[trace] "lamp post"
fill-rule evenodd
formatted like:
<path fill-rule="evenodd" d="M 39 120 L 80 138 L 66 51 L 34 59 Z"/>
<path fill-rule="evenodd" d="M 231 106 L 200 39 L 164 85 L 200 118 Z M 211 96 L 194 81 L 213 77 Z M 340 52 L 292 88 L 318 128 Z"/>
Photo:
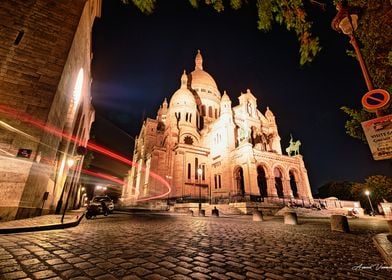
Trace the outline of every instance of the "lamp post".
<path fill-rule="evenodd" d="M 358 43 L 354 34 L 358 26 L 358 11 L 352 7 L 348 7 L 344 6 L 340 3 L 336 4 L 336 8 L 338 12 L 332 21 L 331 25 L 334 30 L 338 32 L 341 32 L 349 36 L 350 40 L 350 44 L 352 45 L 354 49 L 360 65 L 367 87 L 368 91 L 373 90 L 373 85 L 369 74 L 364 60 L 361 53 Z M 377 116 L 381 116 L 381 111 L 377 110 L 376 113 Z"/>
<path fill-rule="evenodd" d="M 370 193 L 367 189 L 365 192 L 365 194 L 368 198 L 369 203 L 371 207 L 372 213 L 371 214 L 373 215 L 375 213 L 374 210 L 372 203 L 370 199 Z"/>
<path fill-rule="evenodd" d="M 70 196 L 72 195 L 73 187 L 74 180 L 75 170 L 72 170 L 71 180 L 69 182 L 69 190 L 67 196 L 66 202 L 64 207 L 61 219 L 61 223 L 63 223 L 64 218 L 66 210 L 67 210 Z M 66 163 L 68 163 L 69 167 L 73 166 L 73 165 L 75 161 L 74 160 L 70 160 Z M 69 165 L 70 163 L 70 161 L 72 161 L 71 165 Z M 63 193 L 62 194 L 63 196 Z"/>
<path fill-rule="evenodd" d="M 201 215 L 201 181 L 200 183 L 201 176 L 203 172 L 202 168 L 199 167 L 197 170 L 199 185 L 199 215 Z"/>
<path fill-rule="evenodd" d="M 69 180 L 69 176 L 67 175 L 66 181 L 64 185 L 59 199 L 56 207 L 55 214 L 60 214 L 62 206 L 64 193 L 66 188 L 70 183 Z M 69 175 L 71 168 L 74 164 L 74 160 L 70 158 L 70 159 L 67 160 L 68 172 Z"/>

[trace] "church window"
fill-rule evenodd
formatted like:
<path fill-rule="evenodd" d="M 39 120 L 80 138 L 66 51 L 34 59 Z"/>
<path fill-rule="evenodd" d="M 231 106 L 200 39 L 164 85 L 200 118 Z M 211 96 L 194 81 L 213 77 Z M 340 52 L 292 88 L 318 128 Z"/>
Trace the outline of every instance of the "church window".
<path fill-rule="evenodd" d="M 186 113 L 186 121 L 188 121 L 188 113 Z"/>
<path fill-rule="evenodd" d="M 198 179 L 198 175 L 197 171 L 198 167 L 198 158 L 195 158 L 195 179 Z"/>
<path fill-rule="evenodd" d="M 193 141 L 192 137 L 188 136 L 187 135 L 184 139 L 184 143 L 189 145 L 193 145 Z"/>
<path fill-rule="evenodd" d="M 215 174 L 214 177 L 214 185 L 215 189 L 220 189 L 221 187 L 221 175 Z"/>
<path fill-rule="evenodd" d="M 209 117 L 213 118 L 211 117 L 213 117 L 212 114 L 212 106 L 209 106 L 208 111 Z"/>
<path fill-rule="evenodd" d="M 206 90 L 205 89 L 201 89 L 201 92 L 206 92 Z"/>
<path fill-rule="evenodd" d="M 202 116 L 206 116 L 206 106 L 204 105 L 202 105 Z"/>
<path fill-rule="evenodd" d="M 19 45 L 19 44 L 22 39 L 24 35 L 24 31 L 22 30 L 20 31 L 19 31 L 17 36 L 14 42 L 14 45 Z"/>
<path fill-rule="evenodd" d="M 190 179 L 191 179 L 191 165 L 189 162 L 187 166 L 188 167 L 187 178 Z"/>
<path fill-rule="evenodd" d="M 205 165 L 202 165 L 202 179 L 204 182 L 205 178 Z"/>
<path fill-rule="evenodd" d="M 208 92 L 208 93 L 212 93 L 209 89 Z"/>
<path fill-rule="evenodd" d="M 218 110 L 219 109 L 215 108 L 215 118 L 218 118 Z"/>
<path fill-rule="evenodd" d="M 192 114 L 189 114 L 189 122 L 192 122 Z"/>

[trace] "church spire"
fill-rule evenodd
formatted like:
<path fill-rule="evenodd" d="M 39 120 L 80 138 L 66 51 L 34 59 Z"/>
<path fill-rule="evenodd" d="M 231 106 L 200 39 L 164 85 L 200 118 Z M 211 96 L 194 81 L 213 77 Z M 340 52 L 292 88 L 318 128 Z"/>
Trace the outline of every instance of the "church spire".
<path fill-rule="evenodd" d="M 195 58 L 195 70 L 203 70 L 203 59 L 199 49 L 198 52 Z"/>
<path fill-rule="evenodd" d="M 188 77 L 187 76 L 186 71 L 184 70 L 182 75 L 181 78 L 181 88 L 187 88 Z"/>

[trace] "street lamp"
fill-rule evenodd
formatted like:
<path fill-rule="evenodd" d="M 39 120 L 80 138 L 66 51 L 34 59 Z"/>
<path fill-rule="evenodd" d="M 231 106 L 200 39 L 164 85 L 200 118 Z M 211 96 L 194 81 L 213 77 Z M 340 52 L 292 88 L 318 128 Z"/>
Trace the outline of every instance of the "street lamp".
<path fill-rule="evenodd" d="M 199 217 L 201 214 L 201 181 L 200 183 L 201 176 L 203 172 L 202 168 L 199 167 L 197 170 L 199 185 Z"/>
<path fill-rule="evenodd" d="M 365 194 L 368 198 L 369 203 L 371 207 L 372 213 L 373 215 L 375 213 L 374 210 L 372 203 L 370 199 L 370 193 L 367 189 L 365 192 Z"/>
<path fill-rule="evenodd" d="M 70 171 L 72 166 L 73 166 L 75 161 L 71 158 L 67 160 L 68 172 L 68 173 L 65 184 L 64 185 L 59 199 L 56 207 L 55 214 L 60 214 L 62 206 L 64 193 L 66 188 L 70 183 L 69 180 L 69 176 L 68 176 L 71 171 Z"/>
<path fill-rule="evenodd" d="M 344 6 L 340 3 L 336 4 L 336 8 L 338 12 L 332 21 L 331 25 L 334 30 L 338 32 L 341 32 L 349 36 L 350 40 L 350 44 L 352 45 L 354 49 L 360 65 L 367 87 L 368 91 L 373 90 L 373 86 L 372 82 L 361 53 L 358 43 L 354 34 L 358 26 L 358 10 L 354 8 Z M 381 113 L 378 109 L 376 112 L 377 116 L 381 116 Z"/>
<path fill-rule="evenodd" d="M 65 213 L 67 210 L 70 197 L 72 195 L 73 189 L 74 180 L 75 174 L 75 170 L 72 170 L 72 174 L 70 183 L 69 184 L 69 190 L 67 196 L 66 202 L 64 207 L 61 219 L 61 223 L 63 223 L 64 219 Z M 67 162 L 69 168 L 73 166 L 75 162 L 73 159 L 69 159 Z"/>

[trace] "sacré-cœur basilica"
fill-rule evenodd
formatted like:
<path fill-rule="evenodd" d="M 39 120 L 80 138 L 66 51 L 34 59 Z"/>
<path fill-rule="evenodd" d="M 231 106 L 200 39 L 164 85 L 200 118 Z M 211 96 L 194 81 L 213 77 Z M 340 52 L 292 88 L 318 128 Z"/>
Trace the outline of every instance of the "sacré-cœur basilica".
<path fill-rule="evenodd" d="M 158 111 L 155 119 L 148 118 L 144 121 L 140 132 L 136 139 L 132 160 L 135 164 L 130 170 L 126 178 L 121 201 L 123 205 L 132 205 L 138 200 L 154 197 L 167 192 L 167 187 L 150 174 L 157 174 L 168 182 L 172 191 L 163 199 L 173 201 L 199 201 L 217 203 L 237 201 L 262 201 L 267 198 L 279 201 L 288 201 L 295 198 L 308 201 L 313 200 L 307 173 L 302 156 L 298 154 L 291 156 L 282 154 L 281 140 L 274 114 L 268 107 L 263 113 L 258 109 L 257 100 L 249 89 L 238 97 L 239 104 L 234 106 L 226 92 L 220 92 L 212 76 L 203 69 L 203 59 L 199 50 L 195 59 L 195 68 L 189 75 L 185 72 L 181 75 L 180 86 L 171 97 L 169 103 L 165 99 Z"/>

